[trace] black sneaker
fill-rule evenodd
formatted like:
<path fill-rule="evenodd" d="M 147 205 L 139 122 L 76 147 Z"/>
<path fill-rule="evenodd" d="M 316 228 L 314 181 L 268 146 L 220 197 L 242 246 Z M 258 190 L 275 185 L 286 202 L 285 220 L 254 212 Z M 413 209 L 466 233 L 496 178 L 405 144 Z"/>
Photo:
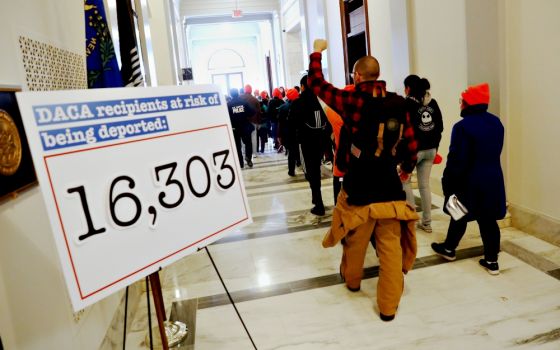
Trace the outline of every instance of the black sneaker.
<path fill-rule="evenodd" d="M 315 205 L 311 210 L 310 212 L 315 215 L 320 216 L 321 216 L 325 215 L 325 211 L 324 206 L 321 206 Z"/>
<path fill-rule="evenodd" d="M 248 167 L 251 168 L 253 167 L 253 163 L 251 159 L 248 159 L 247 162 Z"/>
<path fill-rule="evenodd" d="M 489 274 L 494 275 L 498 275 L 499 273 L 499 267 L 498 262 L 489 262 L 484 259 L 480 259 L 479 262 L 480 265 L 486 269 Z"/>
<path fill-rule="evenodd" d="M 288 174 L 291 178 L 292 177 L 296 176 L 295 173 L 296 172 L 290 171 L 289 170 Z"/>
<path fill-rule="evenodd" d="M 438 255 L 446 259 L 447 260 L 452 261 L 456 259 L 456 257 L 455 250 L 450 250 L 446 249 L 443 243 L 437 243 L 435 242 L 431 244 L 432 251 L 433 250 Z"/>

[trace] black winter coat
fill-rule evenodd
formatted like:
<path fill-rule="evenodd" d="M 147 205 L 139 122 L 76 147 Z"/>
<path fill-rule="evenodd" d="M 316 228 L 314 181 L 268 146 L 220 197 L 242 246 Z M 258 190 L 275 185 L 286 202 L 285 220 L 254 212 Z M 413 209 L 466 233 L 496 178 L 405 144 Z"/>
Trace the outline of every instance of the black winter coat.
<path fill-rule="evenodd" d="M 480 218 L 499 219 L 504 218 L 506 211 L 506 204 L 504 180 L 500 162 L 500 157 L 503 146 L 504 136 L 504 128 L 498 117 L 487 112 L 487 105 L 474 105 L 464 109 L 460 115 L 464 118 L 455 124 L 452 131 L 451 142 L 445 168 L 442 179 L 442 185 L 446 201 L 450 195 L 455 194 L 468 210 L 468 221 Z"/>

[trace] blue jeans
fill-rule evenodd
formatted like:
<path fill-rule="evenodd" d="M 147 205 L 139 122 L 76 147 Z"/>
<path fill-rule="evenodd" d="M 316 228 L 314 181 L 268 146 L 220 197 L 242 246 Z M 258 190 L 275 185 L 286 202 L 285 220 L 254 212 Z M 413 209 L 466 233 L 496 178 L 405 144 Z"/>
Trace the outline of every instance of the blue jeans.
<path fill-rule="evenodd" d="M 431 201 L 430 178 L 431 170 L 436 153 L 436 148 L 423 150 L 417 152 L 417 163 L 416 167 L 417 173 L 418 188 L 420 193 L 422 214 L 422 224 L 426 226 L 431 225 Z M 403 188 L 406 193 L 406 200 L 415 208 L 415 203 L 411 185 L 410 179 L 403 184 Z"/>

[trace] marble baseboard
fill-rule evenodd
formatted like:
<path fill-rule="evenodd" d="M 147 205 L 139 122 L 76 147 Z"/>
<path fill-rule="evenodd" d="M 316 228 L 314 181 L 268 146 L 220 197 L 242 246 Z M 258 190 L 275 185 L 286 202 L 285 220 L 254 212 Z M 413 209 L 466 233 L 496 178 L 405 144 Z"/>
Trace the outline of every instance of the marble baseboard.
<path fill-rule="evenodd" d="M 533 251 L 519 244 L 513 240 L 509 241 L 505 241 L 501 243 L 501 249 L 509 254 L 514 256 L 532 266 L 544 272 L 553 271 L 560 268 L 560 265 Z"/>
<path fill-rule="evenodd" d="M 121 301 L 114 314 L 111 324 L 99 349 L 106 350 L 123 348 L 124 322 L 125 305 L 126 295 L 123 289 Z M 144 283 L 144 279 L 143 279 L 130 285 L 129 290 L 127 312 L 127 323 L 126 327 L 128 335 L 130 331 L 132 323 L 136 316 L 137 309 L 142 293 L 142 284 Z"/>
<path fill-rule="evenodd" d="M 497 221 L 500 229 L 502 229 L 513 226 L 512 225 L 512 221 L 510 212 L 508 210 L 505 217 L 502 219 Z"/>
<path fill-rule="evenodd" d="M 552 218 L 544 216 L 544 215 L 532 212 L 524 208 L 510 204 L 509 209 L 512 219 L 512 226 L 522 231 L 523 231 L 557 246 L 560 246 L 560 222 Z"/>

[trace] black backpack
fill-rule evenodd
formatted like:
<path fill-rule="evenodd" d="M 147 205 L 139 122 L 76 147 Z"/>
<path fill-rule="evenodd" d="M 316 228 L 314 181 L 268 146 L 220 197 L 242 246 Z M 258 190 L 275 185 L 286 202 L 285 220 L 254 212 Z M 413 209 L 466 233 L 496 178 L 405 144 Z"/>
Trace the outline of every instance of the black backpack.
<path fill-rule="evenodd" d="M 350 125 L 345 125 L 340 129 L 339 146 L 337 150 L 336 165 L 342 172 L 348 172 L 351 164 L 370 163 L 380 161 L 397 164 L 399 160 L 398 151 L 403 135 L 406 122 L 406 112 L 405 99 L 395 93 L 385 91 L 383 87 L 379 86 L 374 89 L 373 95 L 364 96 L 366 101 L 361 111 L 362 117 L 355 126 L 356 130 L 352 135 Z"/>

